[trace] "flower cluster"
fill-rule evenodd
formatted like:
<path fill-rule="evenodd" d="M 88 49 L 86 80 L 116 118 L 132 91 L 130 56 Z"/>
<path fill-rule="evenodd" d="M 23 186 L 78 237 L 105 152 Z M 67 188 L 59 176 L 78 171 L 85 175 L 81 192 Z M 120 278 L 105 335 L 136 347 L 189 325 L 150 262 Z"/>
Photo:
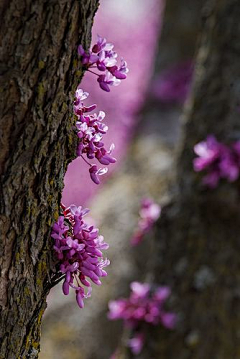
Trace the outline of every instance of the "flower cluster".
<path fill-rule="evenodd" d="M 127 64 L 122 58 L 119 67 L 117 64 L 117 59 L 118 55 L 113 49 L 114 45 L 107 43 L 106 39 L 99 36 L 98 37 L 97 43 L 93 45 L 92 49 L 88 52 L 85 51 L 82 45 L 79 45 L 78 49 L 78 53 L 81 57 L 81 61 L 83 65 L 86 70 L 93 73 L 98 76 L 97 80 L 102 90 L 109 92 L 110 90 L 110 86 L 118 86 L 121 82 L 121 80 L 126 79 L 128 71 Z M 100 73 L 96 73 L 95 71 L 91 71 L 96 69 L 100 71 Z"/>
<path fill-rule="evenodd" d="M 140 218 L 138 222 L 138 228 L 134 234 L 131 240 L 131 245 L 135 245 L 139 244 L 142 240 L 144 235 L 150 230 L 159 217 L 161 212 L 161 209 L 159 205 L 154 202 L 149 198 L 144 198 L 141 203 L 141 207 L 139 212 Z"/>
<path fill-rule="evenodd" d="M 109 245 L 104 242 L 103 236 L 99 235 L 98 229 L 93 226 L 88 225 L 83 218 L 90 210 L 72 205 L 67 209 L 62 205 L 63 214 L 53 226 L 51 236 L 55 241 L 54 247 L 60 264 L 60 272 L 64 275 L 63 290 L 64 295 L 68 295 L 71 286 L 76 292 L 76 300 L 81 309 L 84 305 L 83 299 L 91 296 L 92 287 L 88 279 L 97 285 L 101 284 L 100 278 L 107 275 L 106 270 L 102 269 L 111 263 L 108 259 L 102 260 L 102 250 L 107 249 Z M 104 134 L 108 131 L 108 127 L 102 122 L 106 114 L 102 110 L 97 114 L 88 114 L 96 108 L 96 105 L 86 106 L 81 102 L 86 99 L 89 94 L 85 92 L 78 86 L 75 95 L 75 99 L 73 105 L 73 110 L 77 119 L 76 124 L 76 128 L 79 141 L 77 149 L 77 156 L 80 156 L 90 167 L 89 171 L 91 179 L 97 184 L 100 184 L 99 176 L 107 172 L 107 168 L 98 168 L 96 164 L 89 163 L 89 160 L 97 159 L 97 161 L 105 166 L 117 161 L 110 155 L 114 149 L 114 144 L 111 145 L 109 150 L 106 149 L 102 140 Z M 98 40 L 88 55 L 80 44 L 78 51 L 85 69 L 92 72 L 90 68 L 97 67 L 101 74 L 97 75 L 100 86 L 103 90 L 110 92 L 109 85 L 117 85 L 125 78 L 128 71 L 126 62 L 121 59 L 121 65 L 117 67 L 117 54 L 113 50 L 113 45 L 107 43 L 105 39 L 98 37 Z M 88 289 L 86 294 L 83 285 Z"/>
<path fill-rule="evenodd" d="M 77 134 L 80 140 L 77 149 L 77 155 L 83 158 L 86 163 L 91 167 L 89 169 L 91 180 L 97 184 L 101 183 L 98 176 L 105 174 L 107 171 L 107 167 L 98 169 L 97 164 L 91 164 L 87 159 L 91 160 L 95 158 L 99 162 L 105 166 L 116 162 L 116 159 L 111 156 L 111 154 L 114 149 L 114 144 L 111 145 L 109 150 L 106 150 L 102 141 L 103 135 L 107 133 L 108 127 L 102 122 L 105 116 L 105 112 L 101 111 L 97 114 L 88 114 L 96 108 L 96 105 L 86 106 L 83 105 L 82 101 L 86 99 L 89 94 L 78 87 L 75 95 L 74 108 L 74 113 L 77 117 L 76 127 L 77 129 Z"/>
<path fill-rule="evenodd" d="M 108 249 L 108 244 L 104 242 L 103 236 L 99 235 L 99 230 L 93 226 L 89 226 L 84 220 L 83 217 L 90 211 L 87 209 L 83 209 L 72 204 L 69 208 L 65 208 L 62 204 L 63 211 L 63 215 L 59 217 L 57 222 L 53 225 L 51 237 L 55 240 L 54 248 L 60 263 L 60 272 L 64 274 L 63 291 L 65 295 L 69 295 L 69 288 L 72 287 L 76 293 L 76 299 L 80 308 L 84 307 L 83 299 L 91 296 L 91 284 L 87 278 L 97 285 L 101 284 L 100 278 L 106 276 L 107 274 L 103 268 L 110 264 L 108 259 L 103 259 L 102 250 Z M 87 293 L 85 293 L 83 286 L 88 288 Z"/>
<path fill-rule="evenodd" d="M 203 184 L 210 188 L 215 188 L 218 184 L 221 179 L 225 179 L 230 182 L 236 181 L 239 177 L 240 171 L 240 141 L 236 141 L 230 147 L 224 144 L 217 141 L 217 140 L 213 135 L 209 135 L 206 140 L 199 143 L 194 146 L 194 153 L 199 156 L 194 159 L 193 164 L 195 172 L 204 171 L 207 173 L 203 178 Z"/>
<path fill-rule="evenodd" d="M 132 291 L 128 299 L 121 299 L 109 302 L 109 309 L 108 318 L 112 320 L 123 319 L 126 326 L 136 330 L 136 336 L 129 341 L 128 343 L 134 354 L 138 354 L 141 350 L 144 343 L 144 336 L 140 329 L 141 323 L 148 323 L 154 325 L 162 324 L 165 328 L 172 329 L 175 327 L 177 318 L 176 313 L 166 312 L 164 308 L 164 304 L 171 294 L 169 287 L 165 286 L 158 287 L 154 290 L 149 284 L 145 283 L 133 282 L 130 286 Z"/>

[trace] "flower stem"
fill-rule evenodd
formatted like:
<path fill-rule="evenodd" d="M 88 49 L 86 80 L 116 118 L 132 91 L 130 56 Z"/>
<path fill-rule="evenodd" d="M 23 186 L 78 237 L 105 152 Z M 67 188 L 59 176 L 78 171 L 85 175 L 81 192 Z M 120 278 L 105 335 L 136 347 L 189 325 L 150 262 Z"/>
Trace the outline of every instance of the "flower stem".
<path fill-rule="evenodd" d="M 89 163 L 81 154 L 80 158 L 81 156 L 83 160 L 90 166 L 92 166 L 91 163 Z"/>
<path fill-rule="evenodd" d="M 96 73 L 88 69 L 86 70 L 96 75 L 97 76 L 98 76 L 100 75 Z"/>

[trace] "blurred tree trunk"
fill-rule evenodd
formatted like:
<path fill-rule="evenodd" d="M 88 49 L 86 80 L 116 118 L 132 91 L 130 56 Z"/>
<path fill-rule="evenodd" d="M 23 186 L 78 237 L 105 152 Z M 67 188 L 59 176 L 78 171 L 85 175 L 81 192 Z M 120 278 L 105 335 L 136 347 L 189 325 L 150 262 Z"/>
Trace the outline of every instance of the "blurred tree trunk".
<path fill-rule="evenodd" d="M 187 0 L 183 1 L 175 0 L 166 0 L 162 27 L 160 36 L 159 47 L 159 53 L 156 60 L 156 68 L 155 72 L 160 72 L 173 65 L 193 58 L 196 50 L 196 44 L 199 33 L 200 19 L 200 15 L 203 5 L 206 0 Z"/>
<path fill-rule="evenodd" d="M 176 179 L 176 190 L 171 203 L 165 207 L 158 225 L 155 246 L 155 258 L 152 258 L 152 267 L 154 282 L 171 286 L 173 292 L 171 309 L 179 314 L 178 327 L 173 332 L 162 328 L 151 328 L 146 331 L 147 340 L 146 349 L 137 357 L 147 359 L 234 359 L 240 358 L 240 290 L 240 263 L 239 259 L 240 247 L 239 235 L 240 231 L 240 192 L 239 181 L 235 183 L 221 183 L 217 189 L 207 190 L 201 186 L 201 175 L 193 172 L 192 160 L 194 156 L 193 146 L 209 134 L 215 134 L 217 138 L 225 142 L 229 142 L 239 137 L 240 133 L 239 107 L 240 96 L 240 2 L 236 0 L 217 0 L 208 2 L 203 12 L 203 26 L 200 46 L 197 58 L 192 95 L 185 109 L 182 142 L 177 164 Z M 129 352 L 121 357 L 132 357 Z"/>
<path fill-rule="evenodd" d="M 75 153 L 76 141 L 72 130 L 71 103 L 69 96 L 73 98 L 73 94 L 82 73 L 77 57 L 77 45 L 81 43 L 88 47 L 90 41 L 93 18 L 98 6 L 98 0 L 88 0 L 84 1 L 66 0 L 37 1 L 31 0 L 2 0 L 0 7 L 1 24 L 0 29 L 1 48 L 0 59 L 1 80 L 0 85 L 1 98 L 0 109 L 0 141 L 1 145 L 0 162 L 0 230 L 1 234 L 0 251 L 0 359 L 37 358 L 39 350 L 40 329 L 42 316 L 46 307 L 46 296 L 57 278 L 54 272 L 55 264 L 52 259 L 50 231 L 53 220 L 57 218 L 63 185 L 63 178 L 68 164 Z"/>

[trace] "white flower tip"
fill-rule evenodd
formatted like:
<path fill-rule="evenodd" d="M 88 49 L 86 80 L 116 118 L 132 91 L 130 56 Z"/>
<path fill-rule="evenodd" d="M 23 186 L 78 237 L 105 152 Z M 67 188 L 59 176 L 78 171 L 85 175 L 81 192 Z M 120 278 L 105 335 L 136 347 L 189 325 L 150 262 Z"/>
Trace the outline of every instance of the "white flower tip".
<path fill-rule="evenodd" d="M 101 176 L 102 175 L 106 174 L 108 172 L 108 168 L 104 167 L 106 168 L 101 168 L 97 171 L 97 175 Z"/>

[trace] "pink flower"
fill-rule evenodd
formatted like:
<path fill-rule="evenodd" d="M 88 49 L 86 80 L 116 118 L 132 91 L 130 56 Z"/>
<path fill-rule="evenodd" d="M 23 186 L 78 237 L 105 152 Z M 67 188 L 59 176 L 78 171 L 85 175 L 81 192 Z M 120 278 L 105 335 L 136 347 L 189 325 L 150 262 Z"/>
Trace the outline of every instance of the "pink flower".
<path fill-rule="evenodd" d="M 140 211 L 140 215 L 142 218 L 152 222 L 154 222 L 159 218 L 161 210 L 159 205 L 153 202 L 151 199 L 147 198 L 147 199 L 142 200 L 142 205 Z"/>
<path fill-rule="evenodd" d="M 117 86 L 119 85 L 121 81 L 116 77 L 114 76 L 109 72 L 108 71 L 106 75 L 99 75 L 98 79 L 96 80 L 98 81 L 100 86 L 104 91 L 109 92 L 110 92 L 110 87 L 108 86 L 114 85 L 112 86 Z"/>
<path fill-rule="evenodd" d="M 142 350 L 144 344 L 145 338 L 143 333 L 137 333 L 133 338 L 128 341 L 128 346 L 129 346 L 131 350 L 134 355 L 138 355 Z"/>
<path fill-rule="evenodd" d="M 96 108 L 96 105 L 92 105 L 87 107 L 81 102 L 88 97 L 88 93 L 83 91 L 82 89 L 78 87 L 74 103 L 74 112 L 77 118 L 76 124 L 77 134 L 79 139 L 79 143 L 77 149 L 77 156 L 82 157 L 83 159 L 90 167 L 89 169 L 90 177 L 94 183 L 99 184 L 100 182 L 99 177 L 107 172 L 107 168 L 103 168 L 98 169 L 97 165 L 89 162 L 89 160 L 96 159 L 103 165 L 108 166 L 108 165 L 116 162 L 116 159 L 111 155 L 114 149 L 114 145 L 113 143 L 108 151 L 104 146 L 103 135 L 108 132 L 108 127 L 102 122 L 105 118 L 105 114 L 102 110 L 97 114 L 89 114 L 92 110 Z"/>
<path fill-rule="evenodd" d="M 133 246 L 139 244 L 142 240 L 145 234 L 149 231 L 160 216 L 161 210 L 160 206 L 154 202 L 150 198 L 146 198 L 142 200 L 141 207 L 139 212 L 140 216 L 140 218 L 138 222 L 138 228 L 134 234 L 131 240 L 131 243 Z"/>
<path fill-rule="evenodd" d="M 194 171 L 205 171 L 206 173 L 202 180 L 203 184 L 210 188 L 214 188 L 218 185 L 219 181 L 223 178 L 231 182 L 235 181 L 239 178 L 240 168 L 240 148 L 239 141 L 237 141 L 230 146 L 226 146 L 226 145 L 217 141 L 214 135 L 208 136 L 206 140 L 199 143 L 194 146 L 194 152 L 199 156 L 193 160 Z"/>
<path fill-rule="evenodd" d="M 175 313 L 162 313 L 161 316 L 161 321 L 164 326 L 169 329 L 174 329 L 176 325 L 177 317 Z"/>
<path fill-rule="evenodd" d="M 100 181 L 98 176 L 105 175 L 103 174 L 107 173 L 108 169 L 107 168 L 103 168 L 102 170 L 102 168 L 98 169 L 96 165 L 92 165 L 89 170 L 90 176 L 92 180 L 95 184 L 99 184 L 100 182 Z"/>
<path fill-rule="evenodd" d="M 110 301 L 108 305 L 109 307 L 109 309 L 108 318 L 112 320 L 119 319 L 121 319 L 124 311 L 125 309 L 125 301 L 123 300 L 119 300 L 117 301 Z"/>
<path fill-rule="evenodd" d="M 215 137 L 211 135 L 207 137 L 206 141 L 203 141 L 199 143 L 194 146 L 194 152 L 200 157 L 197 157 L 194 161 L 194 167 L 195 171 L 201 171 L 215 162 L 219 157 L 223 149 L 219 142 L 217 141 Z"/>
<path fill-rule="evenodd" d="M 122 299 L 124 298 L 109 302 L 109 309 L 108 318 L 112 320 L 123 319 L 126 326 L 134 329 L 144 322 L 153 325 L 157 325 L 160 323 L 168 329 L 173 329 L 176 323 L 176 315 L 165 311 L 164 305 L 170 294 L 170 290 L 167 286 L 162 287 L 152 288 L 149 284 L 145 283 L 134 282 L 130 285 L 132 291 L 128 299 Z"/>
<path fill-rule="evenodd" d="M 134 297 L 135 295 L 138 298 L 144 298 L 149 294 L 150 290 L 150 285 L 146 283 L 132 282 L 130 286 L 131 289 Z"/>
<path fill-rule="evenodd" d="M 169 287 L 167 286 L 161 286 L 163 287 L 159 287 L 155 290 L 154 297 L 157 301 L 162 302 L 160 301 L 165 302 L 171 294 L 171 291 Z"/>
<path fill-rule="evenodd" d="M 106 259 L 102 259 L 102 250 L 108 248 L 108 246 L 104 241 L 103 236 L 100 236 L 97 228 L 88 225 L 83 218 L 90 210 L 72 205 L 66 209 L 62 204 L 63 215 L 59 217 L 58 221 L 53 225 L 51 237 L 55 240 L 54 248 L 56 252 L 56 255 L 59 260 L 59 268 L 61 273 L 65 276 L 62 289 L 64 294 L 68 296 L 70 287 L 74 289 L 76 293 L 76 300 L 80 308 L 83 308 L 84 304 L 84 298 L 90 297 L 92 289 L 91 284 L 88 279 L 97 285 L 101 285 L 100 278 L 107 276 L 107 272 L 103 269 L 111 263 Z M 86 293 L 83 286 L 87 287 L 87 291 Z M 65 221 L 68 225 L 64 225 Z"/>
<path fill-rule="evenodd" d="M 118 86 L 122 80 L 126 79 L 128 71 L 127 64 L 122 58 L 121 63 L 118 67 L 117 62 L 118 55 L 113 49 L 114 45 L 107 43 L 106 39 L 102 38 L 98 35 L 97 43 L 95 43 L 89 53 L 86 53 L 81 44 L 78 48 L 78 54 L 80 55 L 81 59 L 83 65 L 86 70 L 92 72 L 98 76 L 97 80 L 101 89 L 107 92 L 111 91 L 110 90 L 110 86 Z M 92 71 L 92 69 L 96 70 L 96 67 L 101 73 L 99 74 Z"/>

